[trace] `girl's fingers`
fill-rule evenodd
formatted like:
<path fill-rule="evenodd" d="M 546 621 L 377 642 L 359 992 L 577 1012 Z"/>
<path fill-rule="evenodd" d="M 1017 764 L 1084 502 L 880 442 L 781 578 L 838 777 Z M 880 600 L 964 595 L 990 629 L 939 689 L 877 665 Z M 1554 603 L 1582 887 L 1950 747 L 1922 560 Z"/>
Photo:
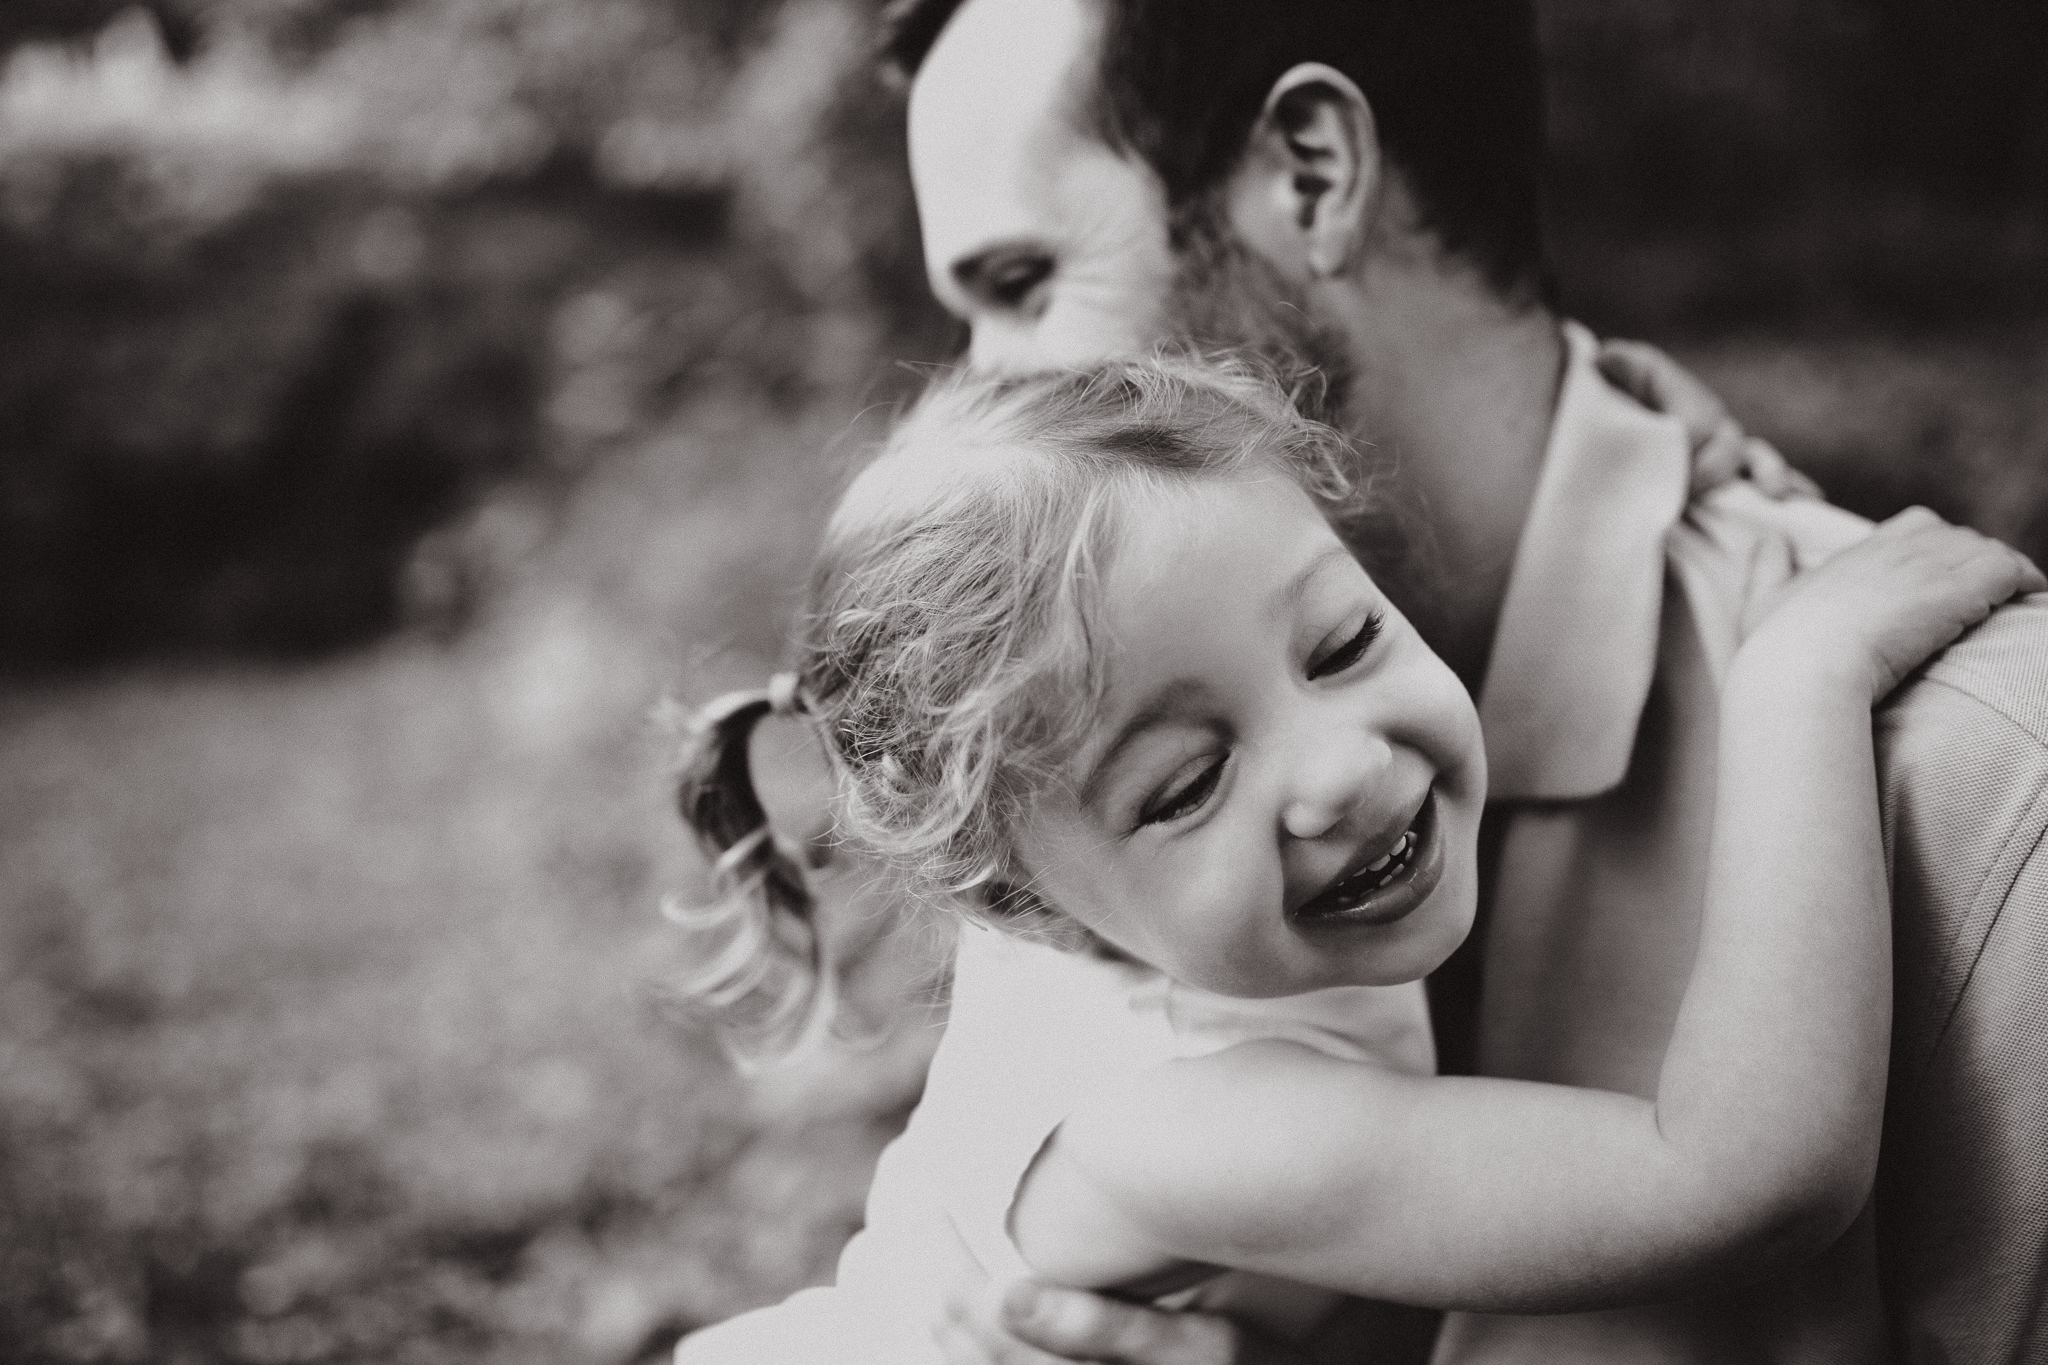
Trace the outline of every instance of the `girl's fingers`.
<path fill-rule="evenodd" d="M 1994 545 L 2008 557 L 2010 572 L 2017 586 L 2015 590 L 2016 594 L 2028 594 L 2048 591 L 2048 577 L 2033 560 L 2015 548 L 1993 541 Z"/>
<path fill-rule="evenodd" d="M 1695 495 L 1706 492 L 1741 477 L 1745 471 L 1745 438 L 1739 425 L 1724 416 L 1704 443 L 1696 446 L 1692 458 L 1691 490 Z"/>
<path fill-rule="evenodd" d="M 1773 445 L 1759 437 L 1750 436 L 1743 439 L 1741 463 L 1744 472 L 1766 495 L 1779 500 L 1801 497 L 1818 498 L 1823 496 L 1817 483 L 1793 466 Z"/>
<path fill-rule="evenodd" d="M 1696 447 L 1713 434 L 1727 415 L 1724 406 L 1712 391 L 1658 348 L 1638 341 L 1612 340 L 1602 343 L 1597 360 L 1598 367 L 1611 382 L 1652 409 L 1681 421 Z"/>
<path fill-rule="evenodd" d="M 1714 392 L 1661 350 L 1640 341 L 1611 340 L 1601 343 L 1597 366 L 1609 381 L 1652 410 L 1674 418 L 1684 427 L 1692 452 L 1691 490 L 1698 495 L 1745 476 L 1771 498 L 1821 497 L 1820 488 L 1766 441 L 1747 435 Z"/>
<path fill-rule="evenodd" d="M 1927 507 L 1915 504 L 1877 523 L 1878 531 L 1901 532 L 1927 527 L 1946 526 L 1944 519 Z"/>

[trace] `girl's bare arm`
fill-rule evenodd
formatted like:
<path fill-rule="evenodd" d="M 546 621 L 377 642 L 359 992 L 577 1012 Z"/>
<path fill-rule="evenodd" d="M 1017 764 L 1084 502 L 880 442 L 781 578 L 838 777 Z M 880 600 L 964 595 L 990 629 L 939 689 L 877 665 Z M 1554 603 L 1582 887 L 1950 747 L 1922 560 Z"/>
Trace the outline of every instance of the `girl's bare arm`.
<path fill-rule="evenodd" d="M 1911 669 L 2014 593 L 2048 586 L 2032 566 L 1998 544 L 1913 512 L 1801 581 L 1740 652 L 1724 687 L 1718 794 L 1700 949 L 1653 1100 L 1561 1086 L 1477 1078 L 1410 1078 L 1272 1041 L 1160 1068 L 1118 1096 L 1070 1116 L 1026 1179 L 1013 1211 L 1013 1230 L 1026 1259 L 1045 1277 L 1087 1289 L 1134 1285 L 1194 1263 L 1257 1270 L 1369 1297 L 1485 1311 L 1561 1311 L 1643 1300 L 1814 1253 L 1834 1240 L 1863 1206 L 1874 1170 L 1884 1094 L 1890 1005 L 1889 926 L 1869 711 Z"/>

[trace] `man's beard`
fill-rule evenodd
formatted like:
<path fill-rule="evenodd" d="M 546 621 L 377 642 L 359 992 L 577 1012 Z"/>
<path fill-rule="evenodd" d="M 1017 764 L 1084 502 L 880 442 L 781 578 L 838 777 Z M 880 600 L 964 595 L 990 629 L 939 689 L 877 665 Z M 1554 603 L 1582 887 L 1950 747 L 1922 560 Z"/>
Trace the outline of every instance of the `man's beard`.
<path fill-rule="evenodd" d="M 1320 318 L 1305 290 L 1252 250 L 1225 222 L 1217 205 L 1205 200 L 1180 212 L 1174 225 L 1177 265 L 1165 321 L 1168 338 L 1202 352 L 1225 351 L 1252 362 L 1288 390 L 1305 416 L 1341 428 L 1353 374 L 1343 335 L 1336 325 Z"/>
<path fill-rule="evenodd" d="M 1332 520 L 1335 529 L 1381 586 L 1413 617 L 1429 620 L 1432 605 L 1446 599 L 1446 571 L 1428 511 L 1417 490 L 1397 478 L 1398 453 L 1376 446 L 1353 429 L 1369 414 L 1348 410 L 1357 371 L 1342 327 L 1321 314 L 1305 289 L 1254 251 L 1231 229 L 1218 205 L 1206 199 L 1178 213 L 1172 228 L 1178 266 L 1165 317 L 1167 340 L 1203 353 L 1225 352 L 1251 361 L 1288 390 L 1303 415 L 1347 432 L 1351 439 L 1355 500 Z"/>

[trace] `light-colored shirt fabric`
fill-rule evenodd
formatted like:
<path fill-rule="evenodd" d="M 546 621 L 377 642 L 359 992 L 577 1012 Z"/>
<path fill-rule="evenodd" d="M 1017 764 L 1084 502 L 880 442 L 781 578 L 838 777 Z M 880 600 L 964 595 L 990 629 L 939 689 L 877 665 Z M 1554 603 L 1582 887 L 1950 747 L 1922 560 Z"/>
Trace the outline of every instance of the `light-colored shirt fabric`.
<path fill-rule="evenodd" d="M 1735 649 L 1786 580 L 1866 531 L 1865 523 L 1819 502 L 1772 502 L 1737 484 L 1685 505 L 1689 457 L 1684 432 L 1605 385 L 1594 366 L 1592 337 L 1568 327 L 1571 356 L 1537 498 L 1518 553 L 1481 703 L 1501 845 L 1489 895 L 1477 1048 L 1482 1072 L 1652 1095 L 1695 951 L 1713 799 L 1719 682 Z M 1883 1360 L 1889 1338 L 1903 1359 L 1933 1362 L 2048 1360 L 2048 779 L 2048 596 L 2005 607 L 1893 696 L 1876 723 L 1893 892 L 1898 985 L 1890 1103 L 1875 1207 L 1832 1252 L 1801 1271 L 1703 1300 L 1619 1312 L 1538 1318 L 1451 1315 L 1438 1345 L 1437 1365 Z"/>
<path fill-rule="evenodd" d="M 1422 986 L 1344 987 L 1273 1000 L 1236 1000 L 1184 987 L 1147 968 L 1076 955 L 977 928 L 965 928 L 956 957 L 954 992 L 972 1003 L 952 1016 L 913 1118 L 879 1161 L 862 1228 L 842 1252 L 834 1283 L 690 1336 L 678 1350 L 677 1365 L 922 1365 L 940 1360 L 930 1337 L 947 1287 L 982 1275 L 1006 1282 L 1029 1273 L 1006 1231 L 1008 1211 L 1020 1181 L 1047 1138 L 1068 1113 L 1147 1068 L 1258 1039 L 1285 1039 L 1343 1060 L 1426 1075 L 1435 1065 Z M 1332 1293 L 1265 1277 L 1235 1273 L 1216 1277 L 1170 1300 L 1170 1305 L 1231 1313 L 1283 1338 L 1307 1333 L 1337 1301 Z"/>

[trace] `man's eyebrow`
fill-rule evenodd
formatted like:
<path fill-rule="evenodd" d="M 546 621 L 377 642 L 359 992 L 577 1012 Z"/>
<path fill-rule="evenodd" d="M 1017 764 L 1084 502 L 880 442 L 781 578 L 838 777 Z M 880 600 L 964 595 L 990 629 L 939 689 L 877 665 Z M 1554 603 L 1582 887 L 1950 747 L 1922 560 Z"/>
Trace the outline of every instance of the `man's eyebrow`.
<path fill-rule="evenodd" d="M 1178 679 L 1159 688 L 1120 726 L 1115 736 L 1091 766 L 1078 789 L 1078 803 L 1085 807 L 1093 802 L 1102 783 L 1123 751 L 1134 741 L 1148 731 L 1176 717 L 1185 707 L 1188 700 L 1202 691 L 1201 685 L 1193 679 Z"/>

